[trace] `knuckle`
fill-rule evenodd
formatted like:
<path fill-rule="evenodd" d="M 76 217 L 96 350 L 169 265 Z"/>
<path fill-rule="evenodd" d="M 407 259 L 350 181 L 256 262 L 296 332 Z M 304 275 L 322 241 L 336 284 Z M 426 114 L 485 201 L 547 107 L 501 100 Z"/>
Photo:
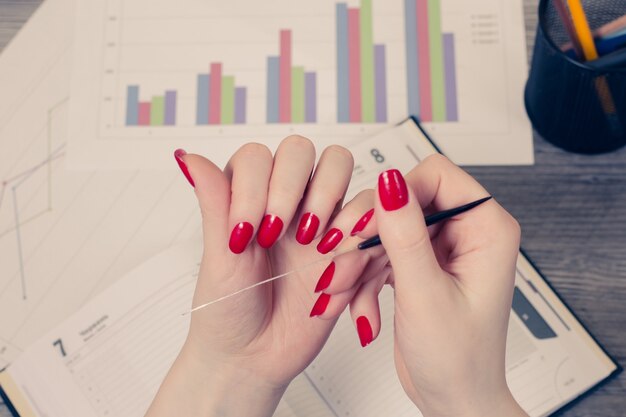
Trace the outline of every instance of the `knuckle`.
<path fill-rule="evenodd" d="M 324 150 L 323 156 L 326 154 L 332 154 L 336 155 L 343 160 L 352 164 L 354 160 L 352 153 L 346 148 L 342 146 L 338 145 L 331 145 Z"/>
<path fill-rule="evenodd" d="M 314 146 L 313 142 L 309 139 L 303 136 L 299 135 L 291 135 L 284 139 L 282 144 L 288 145 L 303 150 L 307 151 L 314 150 Z"/>
<path fill-rule="evenodd" d="M 236 163 L 240 161 L 244 161 L 253 158 L 272 158 L 272 153 L 266 145 L 258 143 L 247 143 L 240 148 L 235 154 L 233 158 L 233 162 Z"/>
<path fill-rule="evenodd" d="M 415 233 L 417 234 L 407 233 L 405 230 L 396 232 L 392 238 L 394 241 L 393 248 L 398 256 L 406 259 L 410 258 L 414 259 L 421 256 L 425 253 L 424 249 L 426 245 L 430 245 L 430 239 L 427 233 Z"/>
<path fill-rule="evenodd" d="M 438 168 L 444 168 L 449 167 L 454 165 L 447 157 L 438 153 L 430 155 L 422 161 L 422 164 L 431 165 Z"/>
<path fill-rule="evenodd" d="M 259 193 L 251 192 L 244 190 L 233 190 L 231 199 L 232 199 L 233 204 L 246 209 L 246 210 L 258 207 L 265 206 L 266 202 L 266 197 L 263 193 Z"/>

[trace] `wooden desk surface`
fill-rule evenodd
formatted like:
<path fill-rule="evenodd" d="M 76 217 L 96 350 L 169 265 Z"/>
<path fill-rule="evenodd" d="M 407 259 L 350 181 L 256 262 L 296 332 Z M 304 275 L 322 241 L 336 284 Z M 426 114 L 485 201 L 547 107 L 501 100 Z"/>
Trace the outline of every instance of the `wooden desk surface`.
<path fill-rule="evenodd" d="M 626 364 L 626 148 L 610 154 L 594 156 L 567 154 L 535 136 L 536 165 L 528 167 L 484 167 L 467 169 L 521 222 L 523 233 L 523 247 L 575 312 L 620 364 Z M 626 415 L 626 371 L 568 410 L 558 415 L 565 417 L 622 417 Z M 0 0 L 0 51 L 39 5 L 41 0 Z M 525 0 L 529 49 L 534 37 L 536 0 Z M 5 406 L 0 403 L 0 417 L 10 416 Z"/>

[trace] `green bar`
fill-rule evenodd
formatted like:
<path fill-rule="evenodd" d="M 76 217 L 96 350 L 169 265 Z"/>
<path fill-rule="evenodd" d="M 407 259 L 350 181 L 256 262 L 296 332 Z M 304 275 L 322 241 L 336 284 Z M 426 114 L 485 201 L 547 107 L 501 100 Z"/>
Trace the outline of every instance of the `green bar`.
<path fill-rule="evenodd" d="M 292 103 L 292 123 L 304 123 L 305 119 L 305 84 L 304 67 L 292 67 L 292 87 L 291 89 L 292 95 L 291 99 Z"/>
<path fill-rule="evenodd" d="M 441 22 L 441 11 L 440 0 L 428 0 L 429 40 L 430 38 L 431 70 L 432 105 L 433 121 L 437 121 L 442 122 L 446 121 L 445 78 L 443 59 L 443 52 Z"/>
<path fill-rule="evenodd" d="M 234 124 L 234 107 L 235 85 L 235 81 L 234 76 L 222 76 L 221 97 L 221 124 Z"/>
<path fill-rule="evenodd" d="M 375 92 L 374 53 L 372 19 L 372 0 L 362 0 L 360 12 L 360 45 L 361 67 L 362 122 L 375 122 Z"/>
<path fill-rule="evenodd" d="M 164 96 L 153 96 L 151 102 L 150 124 L 156 126 L 164 124 Z"/>

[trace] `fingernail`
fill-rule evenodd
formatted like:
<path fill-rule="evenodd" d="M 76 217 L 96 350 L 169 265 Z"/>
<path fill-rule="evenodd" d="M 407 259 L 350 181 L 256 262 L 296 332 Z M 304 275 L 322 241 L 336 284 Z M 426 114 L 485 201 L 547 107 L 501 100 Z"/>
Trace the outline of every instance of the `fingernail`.
<path fill-rule="evenodd" d="M 259 229 L 257 236 L 257 241 L 261 247 L 266 248 L 266 249 L 270 247 L 275 243 L 279 236 L 281 232 L 283 227 L 283 223 L 281 219 L 277 216 L 268 214 L 264 218 Z"/>
<path fill-rule="evenodd" d="M 190 174 L 187 166 L 183 160 L 182 157 L 187 154 L 185 150 L 181 149 L 177 149 L 174 153 L 174 156 L 181 170 L 190 184 L 195 188 L 195 184 Z"/>
<path fill-rule="evenodd" d="M 254 229 L 251 223 L 245 222 L 241 222 L 236 225 L 232 230 L 229 242 L 229 247 L 232 252 L 236 254 L 239 254 L 243 252 L 247 246 L 253 234 Z"/>
<path fill-rule="evenodd" d="M 330 284 L 334 275 L 335 269 L 335 262 L 331 262 L 327 268 L 324 271 L 319 279 L 315 289 L 315 293 L 325 290 Z"/>
<path fill-rule="evenodd" d="M 408 192 L 405 180 L 400 172 L 395 169 L 382 172 L 379 177 L 378 184 L 379 197 L 383 207 L 387 211 L 393 211 L 405 206 L 408 202 Z"/>
<path fill-rule="evenodd" d="M 324 313 L 329 303 L 331 296 L 328 294 L 322 293 L 318 298 L 313 307 L 310 313 L 310 317 L 313 317 L 318 316 Z"/>
<path fill-rule="evenodd" d="M 296 240 L 301 244 L 306 245 L 312 242 L 317 232 L 320 223 L 319 219 L 315 214 L 311 213 L 305 213 L 302 217 L 299 224 L 298 229 L 296 236 Z"/>
<path fill-rule="evenodd" d="M 369 320 L 365 316 L 361 316 L 356 319 L 357 331 L 359 336 L 360 342 L 362 347 L 365 347 L 371 343 L 373 339 L 373 334 L 371 326 Z"/>
<path fill-rule="evenodd" d="M 354 236 L 364 230 L 367 225 L 371 219 L 374 213 L 374 209 L 371 209 L 362 216 L 357 222 L 351 232 L 351 236 Z"/>
<path fill-rule="evenodd" d="M 330 229 L 318 244 L 316 249 L 322 254 L 326 254 L 335 248 L 341 241 L 343 237 L 343 233 L 338 228 Z"/>

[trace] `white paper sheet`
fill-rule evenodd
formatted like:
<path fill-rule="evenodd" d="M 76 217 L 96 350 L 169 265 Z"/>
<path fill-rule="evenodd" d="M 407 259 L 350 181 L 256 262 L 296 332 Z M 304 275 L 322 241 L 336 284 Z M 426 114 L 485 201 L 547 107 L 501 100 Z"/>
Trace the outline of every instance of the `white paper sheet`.
<path fill-rule="evenodd" d="M 348 84 L 347 77 L 362 88 L 350 87 L 350 101 L 358 111 L 353 120 L 367 120 L 366 95 L 377 86 L 366 83 L 367 55 L 355 58 L 355 72 L 343 77 L 337 67 L 346 55 L 338 44 L 337 0 L 296 2 L 285 0 L 258 2 L 250 0 L 222 1 L 181 0 L 175 3 L 163 0 L 97 0 L 78 4 L 69 151 L 71 168 L 86 169 L 100 168 L 133 169 L 139 167 L 167 169 L 171 150 L 180 147 L 192 149 L 223 165 L 238 146 L 253 139 L 274 147 L 284 137 L 295 132 L 309 137 L 321 145 L 336 143 L 347 145 L 409 116 L 409 98 L 426 97 L 417 114 L 424 119 L 440 120 L 425 124 L 449 157 L 459 164 L 529 164 L 533 162 L 532 132 L 523 107 L 523 90 L 527 73 L 522 1 L 481 0 L 477 1 L 454 0 L 441 2 L 440 14 L 434 9 L 440 2 L 429 2 L 429 32 L 418 35 L 425 46 L 417 53 L 421 68 L 409 72 L 407 56 L 418 46 L 406 48 L 408 20 L 416 0 L 371 1 L 373 13 L 372 43 L 386 48 L 384 95 L 376 95 L 372 106 L 387 105 L 385 122 L 339 123 L 338 89 Z M 312 96 L 296 92 L 298 83 L 282 76 L 276 83 L 285 82 L 286 99 L 280 98 L 281 118 L 285 105 L 288 123 L 268 123 L 273 78 L 268 75 L 268 58 L 279 55 L 279 30 L 292 30 L 291 67 L 315 74 L 315 122 L 295 123 L 296 105 L 289 106 L 289 100 L 301 103 Z M 222 84 L 204 86 L 197 78 L 208 74 L 211 63 L 222 63 L 222 76 L 235 76 L 235 86 L 247 89 L 245 124 L 229 123 L 233 105 L 231 94 L 221 93 Z M 154 125 L 165 121 L 169 112 L 160 108 L 165 90 L 177 93 L 171 125 Z M 139 109 L 128 89 L 138 87 L 138 100 L 145 103 L 149 126 L 137 126 Z M 220 109 L 214 124 L 205 125 L 198 115 Z M 407 94 L 411 79 L 419 79 L 420 94 Z M 360 2 L 349 0 L 350 13 L 359 12 Z M 452 40 L 455 50 L 449 52 L 443 39 Z M 369 42 L 366 29 L 361 29 L 361 40 Z M 205 100 L 209 87 L 219 92 Z M 448 108 L 449 103 L 457 103 L 455 112 Z M 365 54 L 372 45 L 359 48 Z M 232 91 L 224 84 L 224 91 Z"/>

